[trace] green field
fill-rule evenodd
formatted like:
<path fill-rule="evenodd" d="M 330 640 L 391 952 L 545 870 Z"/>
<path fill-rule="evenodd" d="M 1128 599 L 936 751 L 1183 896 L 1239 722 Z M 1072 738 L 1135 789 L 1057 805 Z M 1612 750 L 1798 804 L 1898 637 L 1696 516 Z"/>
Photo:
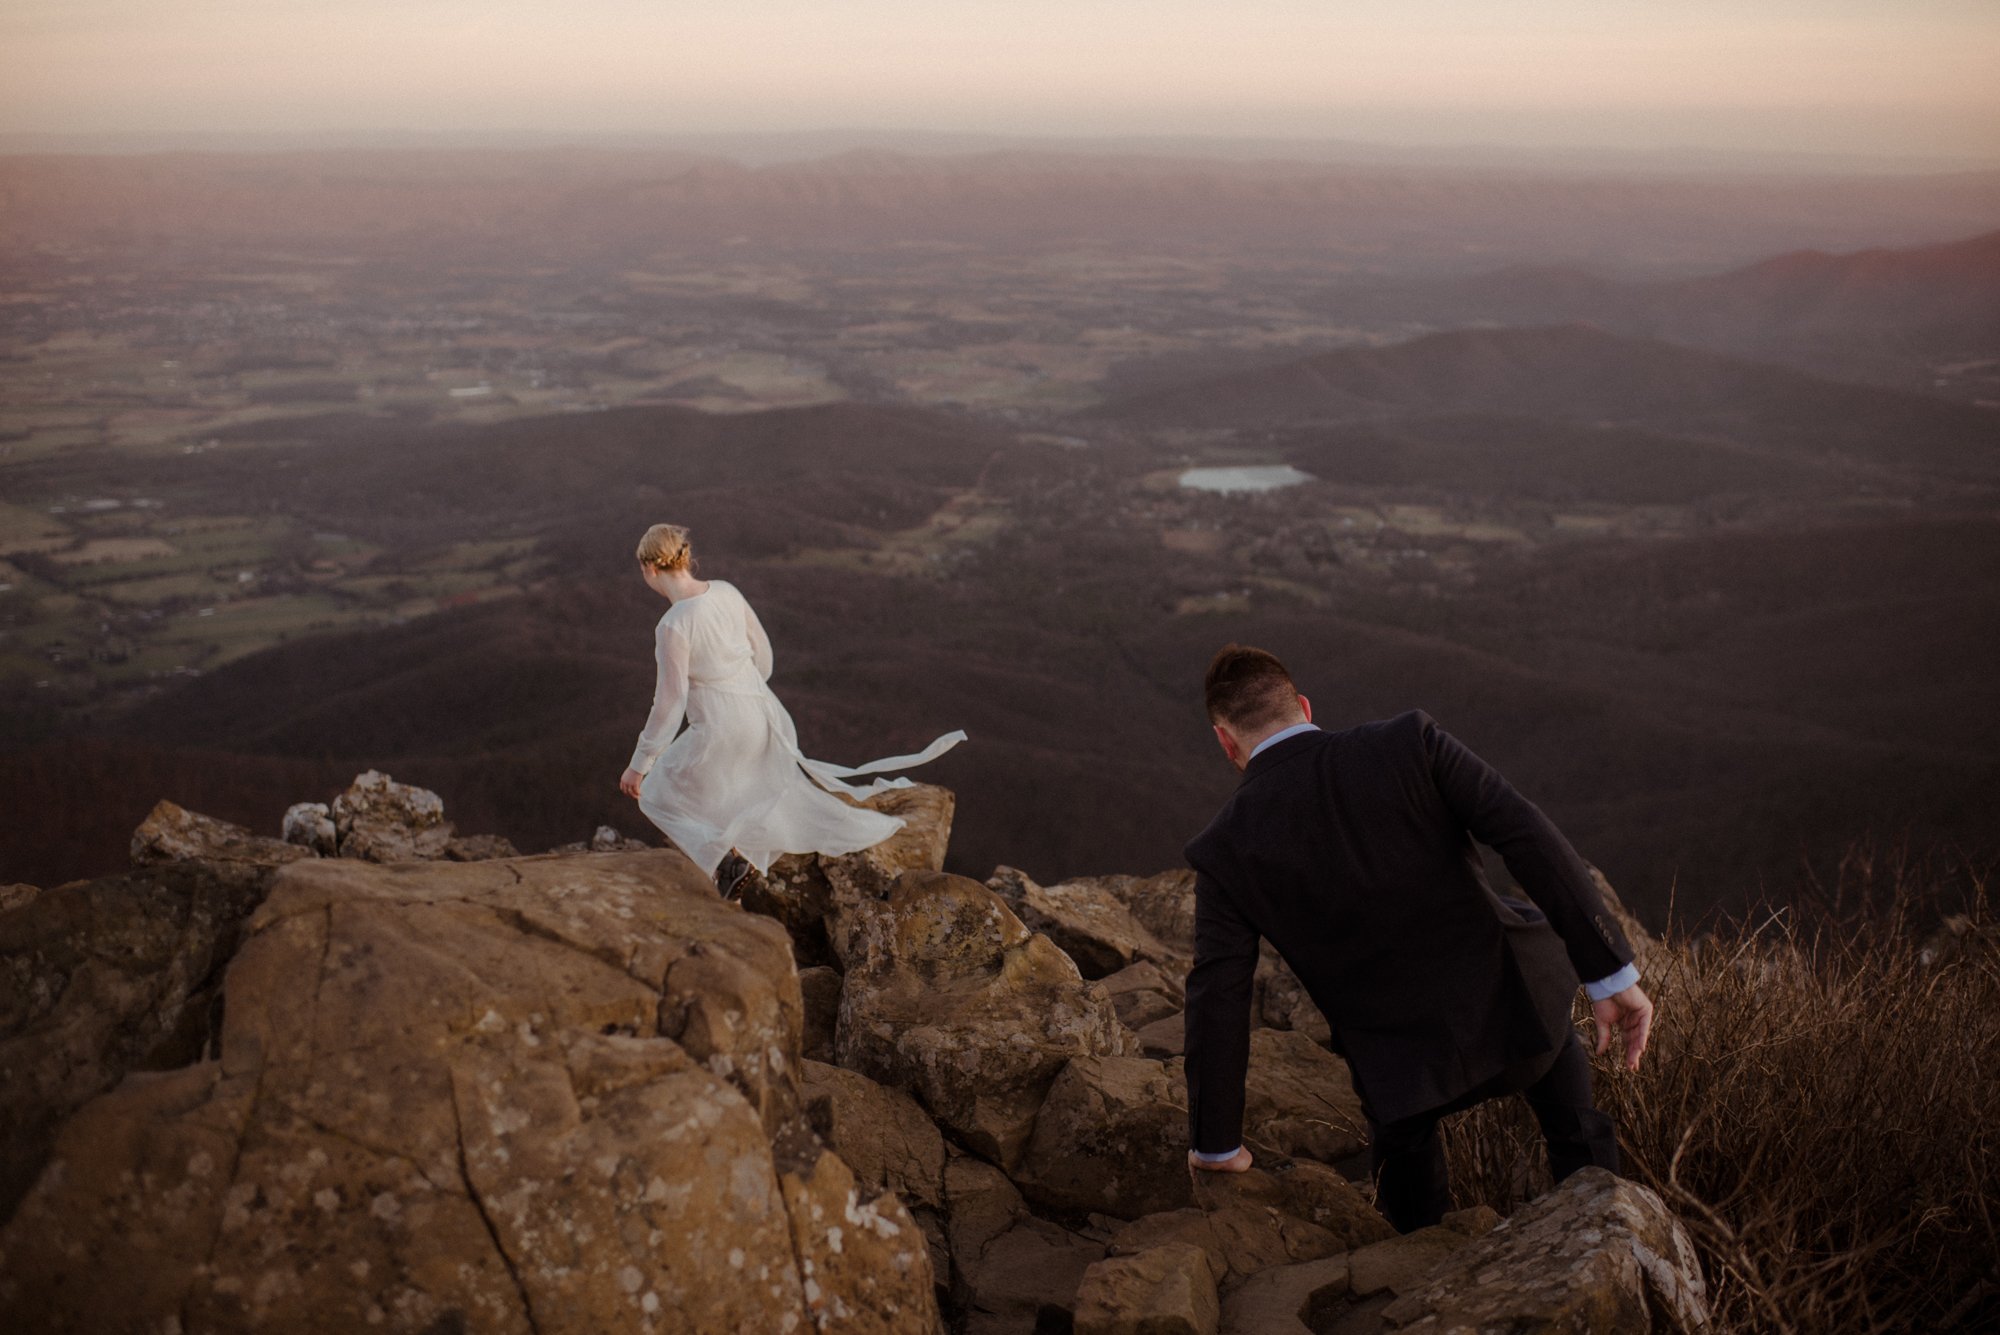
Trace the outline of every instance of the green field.
<path fill-rule="evenodd" d="M 81 706 L 104 690 L 138 689 L 165 676 L 208 669 L 290 639 L 429 614 L 454 603 L 511 594 L 533 577 L 538 565 L 533 539 L 470 540 L 412 556 L 406 565 L 380 544 L 317 529 L 297 518 L 216 513 L 179 514 L 162 505 L 48 509 L 0 504 L 0 549 L 14 554 L 0 564 L 0 691 L 27 690 Z"/>

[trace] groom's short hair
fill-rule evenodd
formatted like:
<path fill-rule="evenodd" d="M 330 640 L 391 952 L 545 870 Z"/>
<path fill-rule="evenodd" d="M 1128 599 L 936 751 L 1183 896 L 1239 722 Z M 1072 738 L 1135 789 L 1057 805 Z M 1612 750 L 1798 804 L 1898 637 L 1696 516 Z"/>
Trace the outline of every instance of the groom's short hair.
<path fill-rule="evenodd" d="M 1284 665 L 1273 655 L 1262 649 L 1231 643 L 1216 654 L 1207 671 L 1204 684 L 1206 709 L 1211 722 L 1226 723 L 1240 731 L 1254 730 L 1280 720 L 1297 711 L 1297 689 Z"/>

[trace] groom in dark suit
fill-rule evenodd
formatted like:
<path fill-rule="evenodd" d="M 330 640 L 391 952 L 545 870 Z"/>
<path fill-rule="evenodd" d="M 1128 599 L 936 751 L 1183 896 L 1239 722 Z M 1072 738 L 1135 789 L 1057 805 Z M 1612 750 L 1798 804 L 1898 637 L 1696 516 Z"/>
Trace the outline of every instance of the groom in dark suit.
<path fill-rule="evenodd" d="M 1275 656 L 1233 644 L 1216 656 L 1204 683 L 1208 714 L 1221 748 L 1245 776 L 1231 799 L 1185 852 L 1196 877 L 1195 961 L 1186 985 L 1186 1063 L 1193 1167 L 1237 1172 L 1251 1165 L 1242 1137 L 1252 983 L 1262 937 L 1278 950 L 1331 1025 L 1333 1049 L 1346 1059 L 1369 1123 L 1378 1208 L 1400 1232 L 1435 1223 L 1451 1205 L 1438 1122 L 1443 1116 L 1504 1093 L 1523 1093 L 1541 1124 L 1556 1181 L 1589 1164 L 1618 1170 L 1615 1128 L 1592 1103 L 1589 1062 L 1569 1018 L 1580 978 L 1592 999 L 1600 1055 L 1618 1032 L 1628 1068 L 1636 1070 L 1650 1030 L 1653 1005 L 1638 985 L 1632 950 L 1597 893 L 1584 863 L 1544 814 L 1421 710 L 1331 733 L 1310 724 L 1310 705 Z M 1496 848 L 1532 903 L 1496 893 L 1488 883 L 1474 840 Z"/>

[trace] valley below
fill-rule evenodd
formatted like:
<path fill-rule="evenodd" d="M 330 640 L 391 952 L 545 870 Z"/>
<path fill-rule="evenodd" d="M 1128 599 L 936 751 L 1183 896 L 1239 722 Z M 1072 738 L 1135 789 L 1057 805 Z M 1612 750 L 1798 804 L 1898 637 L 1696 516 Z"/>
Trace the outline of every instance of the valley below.
<path fill-rule="evenodd" d="M 852 764 L 963 726 L 973 739 L 922 774 L 960 794 L 949 869 L 982 878 L 1003 861 L 1042 879 L 1170 869 L 1233 781 L 1200 717 L 1200 671 L 1223 642 L 1255 642 L 1284 657 L 1331 728 L 1422 706 L 1511 777 L 1655 925 L 1791 895 L 1864 843 L 1991 851 L 2000 796 L 1994 650 L 2000 646 L 2000 271 L 1971 218 L 2000 219 L 2000 183 L 1795 184 L 1723 210 L 1711 185 L 1652 183 L 1653 230 L 1555 241 L 1500 218 L 1490 182 L 1380 184 L 1196 166 L 1095 171 L 863 159 L 731 175 L 700 163 L 375 178 L 338 163 L 275 162 L 219 192 L 213 166 L 154 160 L 112 207 L 80 211 L 107 167 L 76 168 L 67 197 L 16 159 L 4 165 L 13 219 L 0 375 L 0 880 L 51 884 L 124 866 L 128 833 L 160 796 L 272 833 L 285 804 L 371 767 L 449 794 L 470 823 L 532 850 L 584 837 L 599 824 L 656 837 L 614 784 L 650 700 L 650 626 L 665 606 L 637 580 L 630 552 L 648 523 L 688 524 L 705 570 L 744 589 L 776 640 L 778 689 L 810 754 Z M 1781 240 L 1889 248 L 1778 264 Z M 1583 287 L 1546 267 L 1566 257 L 1594 267 Z M 519 226 L 469 225 L 498 199 Z"/>

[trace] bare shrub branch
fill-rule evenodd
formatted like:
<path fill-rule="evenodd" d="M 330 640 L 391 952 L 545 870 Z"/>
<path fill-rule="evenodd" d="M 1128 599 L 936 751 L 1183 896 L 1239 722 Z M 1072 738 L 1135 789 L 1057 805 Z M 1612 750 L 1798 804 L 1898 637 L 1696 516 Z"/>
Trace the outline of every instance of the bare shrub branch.
<path fill-rule="evenodd" d="M 1680 1213 L 1700 1253 L 1720 1329 L 1749 1332 L 1853 1332 L 2000 1329 L 2000 911 L 1992 899 L 1992 867 L 1953 850 L 1914 857 L 1904 846 L 1859 842 L 1846 850 L 1831 881 L 1809 877 L 1799 901 L 1720 921 L 1696 936 L 1663 938 L 1645 979 L 1660 1017 L 1640 1073 L 1600 1062 L 1594 1075 L 1599 1104 L 1617 1120 L 1626 1175 L 1653 1188 Z M 1444 1134 L 1459 1205 L 1486 1203 L 1505 1213 L 1549 1185 L 1539 1132 L 1520 1099 L 1492 1102 L 1447 1121 Z"/>

